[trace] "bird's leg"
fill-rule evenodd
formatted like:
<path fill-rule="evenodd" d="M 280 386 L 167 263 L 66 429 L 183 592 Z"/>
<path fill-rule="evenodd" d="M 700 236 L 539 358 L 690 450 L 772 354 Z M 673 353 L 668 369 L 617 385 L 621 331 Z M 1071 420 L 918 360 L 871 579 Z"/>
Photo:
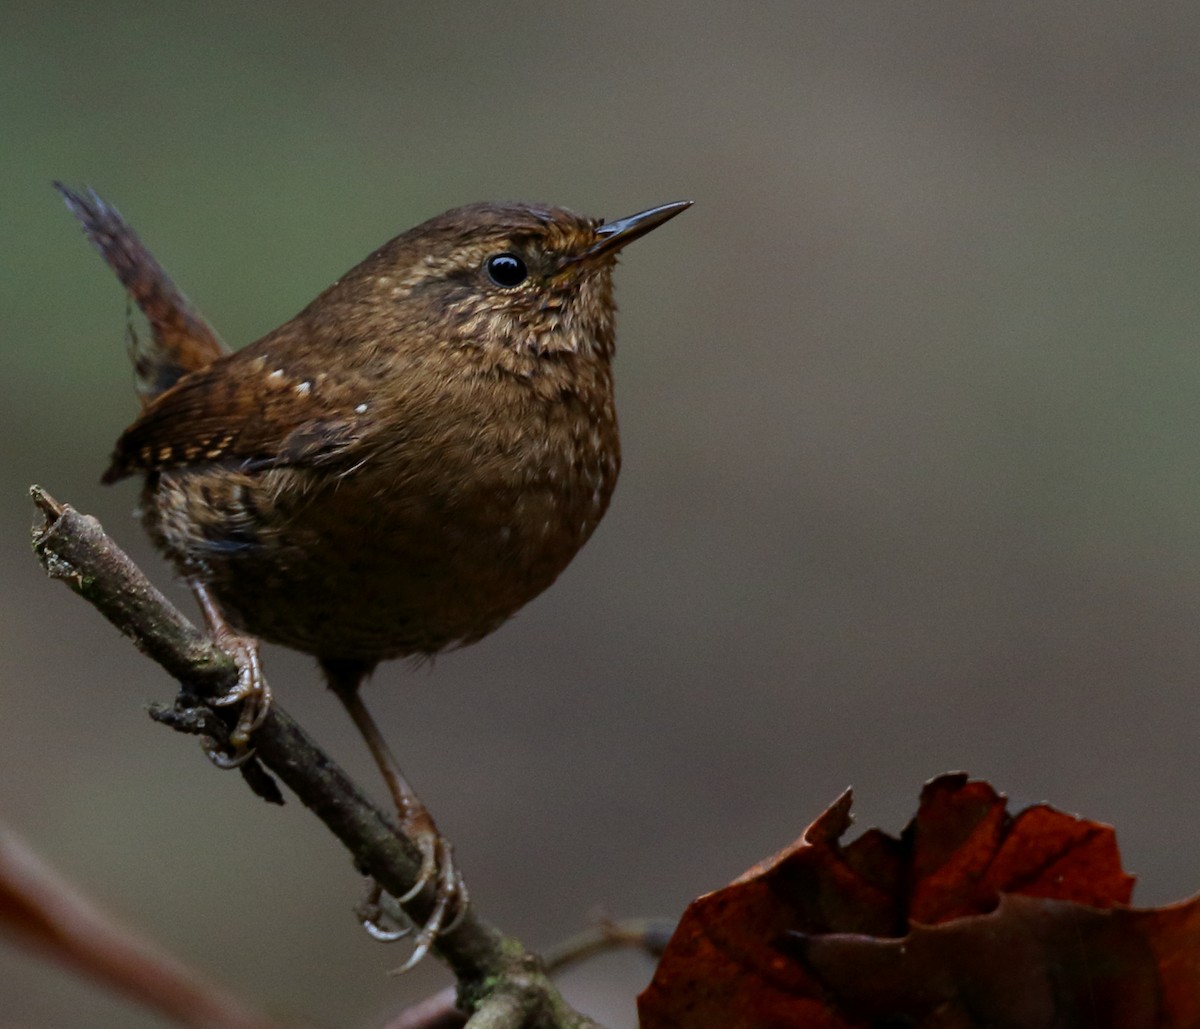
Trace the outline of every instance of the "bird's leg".
<path fill-rule="evenodd" d="M 258 650 L 258 639 L 239 633 L 229 625 L 205 585 L 197 580 L 190 580 L 190 585 L 203 613 L 206 625 L 215 643 L 233 656 L 239 671 L 238 680 L 225 695 L 211 699 L 210 704 L 221 706 L 242 703 L 236 727 L 230 732 L 230 742 L 235 751 L 229 755 L 210 747 L 205 748 L 211 760 L 220 767 L 232 768 L 242 764 L 254 754 L 249 740 L 268 714 L 271 702 L 271 690 L 262 672 Z"/>
<path fill-rule="evenodd" d="M 408 902 L 430 883 L 434 883 L 434 909 L 425 924 L 416 931 L 414 953 L 398 971 L 406 971 L 420 961 L 439 937 L 453 930 L 466 911 L 469 901 L 464 881 L 455 865 L 451 844 L 440 833 L 430 813 L 405 778 L 376 723 L 361 698 L 359 688 L 370 668 L 354 662 L 323 660 L 321 664 L 331 688 L 342 703 L 367 745 L 397 809 L 401 831 L 419 848 L 422 862 L 417 881 L 409 892 L 396 900 L 401 904 Z M 403 935 L 384 930 L 368 915 L 363 924 L 376 939 L 396 939 Z"/>

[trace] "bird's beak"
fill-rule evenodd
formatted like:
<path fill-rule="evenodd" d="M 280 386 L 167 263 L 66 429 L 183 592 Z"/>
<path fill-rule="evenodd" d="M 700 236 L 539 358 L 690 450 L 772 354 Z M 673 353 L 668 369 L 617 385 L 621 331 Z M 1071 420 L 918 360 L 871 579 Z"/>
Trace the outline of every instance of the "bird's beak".
<path fill-rule="evenodd" d="M 604 223 L 595 229 L 596 240 L 578 255 L 577 260 L 588 260 L 614 252 L 663 224 L 692 205 L 693 201 L 679 201 L 655 207 L 615 221 Z"/>

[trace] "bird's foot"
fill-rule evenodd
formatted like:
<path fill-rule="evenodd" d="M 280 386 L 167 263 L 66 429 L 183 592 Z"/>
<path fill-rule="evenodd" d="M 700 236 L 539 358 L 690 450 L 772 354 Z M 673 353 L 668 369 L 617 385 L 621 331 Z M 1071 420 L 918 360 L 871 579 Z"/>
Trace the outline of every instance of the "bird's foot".
<path fill-rule="evenodd" d="M 270 709 L 272 694 L 262 670 L 257 638 L 240 633 L 230 626 L 205 585 L 195 579 L 190 584 L 200 606 L 213 641 L 218 647 L 233 657 L 238 670 L 238 679 L 223 696 L 213 698 L 208 702 L 215 707 L 241 704 L 236 724 L 229 734 L 228 746 L 220 746 L 210 737 L 203 738 L 202 743 L 206 753 L 216 766 L 226 769 L 237 768 L 254 755 L 251 738 L 264 721 Z"/>
<path fill-rule="evenodd" d="M 212 705 L 218 707 L 241 704 L 237 723 L 230 733 L 229 742 L 233 750 L 232 754 L 214 750 L 209 751 L 210 758 L 221 767 L 233 768 L 243 763 L 253 755 L 252 736 L 266 718 L 272 701 L 272 693 L 262 670 L 256 638 L 238 634 L 226 628 L 214 632 L 214 641 L 220 648 L 233 656 L 238 668 L 238 679 L 225 695 L 209 700 Z"/>
<path fill-rule="evenodd" d="M 398 817 L 397 828 L 417 849 L 422 859 L 413 887 L 394 901 L 397 908 L 417 903 L 421 924 L 417 925 L 404 911 L 388 920 L 401 927 L 392 930 L 371 915 L 380 909 L 377 904 L 362 917 L 363 925 L 374 938 L 391 941 L 414 933 L 414 951 L 397 973 L 408 971 L 422 959 L 439 939 L 452 933 L 466 916 L 469 900 L 465 882 L 455 863 L 451 844 L 440 833 L 431 815 L 407 781 L 373 718 L 361 699 L 360 686 L 370 666 L 324 658 L 321 663 L 331 688 L 341 701 L 363 737 L 393 800 Z M 432 907 L 421 895 L 428 887 L 432 890 Z M 384 896 L 380 891 L 372 897 L 377 902 Z"/>
<path fill-rule="evenodd" d="M 392 974 L 401 974 L 410 970 L 420 962 L 439 939 L 452 933 L 461 923 L 469 907 L 469 898 L 464 879 L 454 862 L 452 847 L 438 832 L 426 815 L 426 827 L 419 829 L 410 826 L 407 833 L 422 852 L 422 868 L 412 888 L 400 898 L 392 898 L 375 882 L 370 882 L 367 894 L 355 911 L 370 937 L 381 942 L 393 942 L 413 936 L 413 952 L 402 966 L 394 970 Z M 402 908 L 431 884 L 434 888 L 433 910 L 419 927 Z"/>
<path fill-rule="evenodd" d="M 439 938 L 453 932 L 465 916 L 470 902 L 464 878 L 455 863 L 452 845 L 437 830 L 428 813 L 422 810 L 412 824 L 405 826 L 406 834 L 418 845 L 422 855 L 422 867 L 417 881 L 407 895 L 397 900 L 402 904 L 414 898 L 430 883 L 434 888 L 434 907 L 426 921 L 416 932 L 413 951 L 406 962 L 392 973 L 401 974 L 415 967 Z"/>

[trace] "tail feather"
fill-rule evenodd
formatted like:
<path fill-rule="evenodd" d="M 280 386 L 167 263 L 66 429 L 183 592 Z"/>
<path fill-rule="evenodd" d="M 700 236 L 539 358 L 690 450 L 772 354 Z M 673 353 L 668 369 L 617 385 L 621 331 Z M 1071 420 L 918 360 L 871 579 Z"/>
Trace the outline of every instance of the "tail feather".
<path fill-rule="evenodd" d="M 186 374 L 205 367 L 229 351 L 215 332 L 179 291 L 164 270 L 117 211 L 92 190 L 77 192 L 56 181 L 54 185 L 93 243 L 147 318 L 151 332 L 149 339 L 139 339 L 131 333 L 130 354 L 135 368 L 137 390 L 144 406 Z"/>

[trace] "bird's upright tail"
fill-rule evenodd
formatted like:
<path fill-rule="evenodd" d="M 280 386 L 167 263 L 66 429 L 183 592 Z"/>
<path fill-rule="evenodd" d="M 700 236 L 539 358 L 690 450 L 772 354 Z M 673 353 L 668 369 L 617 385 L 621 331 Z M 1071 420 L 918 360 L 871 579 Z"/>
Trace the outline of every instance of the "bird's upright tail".
<path fill-rule="evenodd" d="M 186 374 L 202 368 L 229 351 L 215 332 L 179 291 L 164 270 L 117 211 L 92 190 L 75 191 L 55 181 L 55 186 L 93 243 L 147 318 L 150 329 L 150 339 L 141 339 L 131 333 L 130 354 L 135 370 L 137 391 L 144 406 Z"/>

